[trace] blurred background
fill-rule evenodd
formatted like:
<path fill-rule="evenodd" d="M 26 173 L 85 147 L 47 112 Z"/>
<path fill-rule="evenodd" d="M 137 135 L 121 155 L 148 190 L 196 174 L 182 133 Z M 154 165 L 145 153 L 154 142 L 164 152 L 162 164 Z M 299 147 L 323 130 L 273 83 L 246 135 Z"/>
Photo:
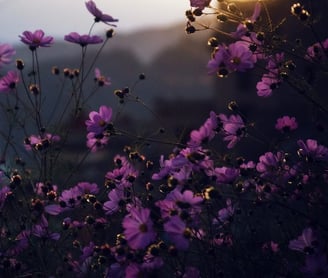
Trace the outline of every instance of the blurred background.
<path fill-rule="evenodd" d="M 258 134 L 267 134 L 268 138 L 274 135 L 274 127 L 276 119 L 284 115 L 296 116 L 300 123 L 299 133 L 294 137 L 310 134 L 314 136 L 318 131 L 314 128 L 309 129 L 309 125 L 318 119 L 314 112 L 315 107 L 309 107 L 308 103 L 283 85 L 270 99 L 259 98 L 256 93 L 256 84 L 261 78 L 263 70 L 246 73 L 234 73 L 223 79 L 208 75 L 206 67 L 212 50 L 207 44 L 208 38 L 218 35 L 218 39 L 224 41 L 224 37 L 210 31 L 197 32 L 193 34 L 186 34 L 185 29 L 186 21 L 185 12 L 189 7 L 189 0 L 137 0 L 99 0 L 95 2 L 102 11 L 119 19 L 114 35 L 104 49 L 96 64 L 103 74 L 111 78 L 112 86 L 103 88 L 91 99 L 81 117 L 81 125 L 72 124 L 67 121 L 76 135 L 67 151 L 67 157 L 76 162 L 76 154 L 81 148 L 85 148 L 85 135 L 84 122 L 89 112 L 103 104 L 113 107 L 114 114 L 120 112 L 120 122 L 126 129 L 140 137 L 150 137 L 165 141 L 186 141 L 190 130 L 198 128 L 208 116 L 211 109 L 218 113 L 230 113 L 226 105 L 231 101 L 236 101 L 248 122 L 255 123 Z M 60 68 L 79 68 L 80 46 L 62 41 L 63 36 L 73 31 L 86 34 L 93 22 L 93 18 L 85 8 L 85 1 L 77 0 L 0 0 L 0 21 L 2 28 L 0 41 L 14 44 L 17 51 L 16 57 L 25 60 L 26 70 L 30 68 L 30 50 L 20 42 L 18 36 L 25 30 L 43 29 L 47 35 L 53 35 L 56 40 L 51 49 L 42 48 L 38 51 L 44 82 L 47 86 L 48 117 L 54 117 L 50 112 L 58 94 L 60 83 L 51 73 L 52 66 Z M 288 27 L 283 27 L 278 31 L 282 38 L 288 37 L 291 43 L 300 38 L 305 46 L 316 42 L 316 38 L 290 14 L 290 7 L 293 1 L 285 1 L 282 10 L 278 0 L 266 0 L 266 4 L 270 13 L 273 25 L 278 25 L 283 18 L 287 18 Z M 85 174 L 92 174 L 105 171 L 99 165 L 104 162 L 107 169 L 108 157 L 121 151 L 124 145 L 132 143 L 130 138 L 113 137 L 107 152 L 91 155 Z M 252 159 L 256 159 L 261 152 L 268 149 L 267 145 L 258 143 L 251 138 L 247 138 L 237 146 L 236 151 Z M 172 145 L 151 143 L 146 144 L 138 139 L 133 142 L 140 146 L 140 150 L 156 161 L 159 153 L 168 153 L 173 149 Z M 124 87 L 133 88 L 133 94 L 141 99 L 144 104 L 129 102 L 122 106 L 113 92 Z M 234 1 L 245 13 L 246 17 L 252 15 L 255 1 Z M 315 12 L 318 19 L 325 21 L 322 12 L 327 5 L 325 1 L 315 3 L 307 2 Z M 99 23 L 93 31 L 103 37 L 109 26 Z M 317 30 L 317 36 L 323 40 L 327 34 L 322 21 Z M 95 57 L 98 46 L 89 46 L 88 51 L 89 62 Z M 219 152 L 226 152 L 226 144 L 217 139 L 216 144 Z M 145 73 L 146 79 L 134 86 L 140 73 Z M 162 128 L 166 129 L 164 133 L 157 132 Z M 215 20 L 214 25 L 222 28 Z"/>

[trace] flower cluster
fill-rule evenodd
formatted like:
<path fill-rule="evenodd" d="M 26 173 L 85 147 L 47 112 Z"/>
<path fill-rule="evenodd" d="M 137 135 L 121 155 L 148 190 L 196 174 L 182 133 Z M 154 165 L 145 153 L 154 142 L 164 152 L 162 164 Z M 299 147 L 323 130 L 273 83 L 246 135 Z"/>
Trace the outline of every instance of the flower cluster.
<path fill-rule="evenodd" d="M 56 103 L 46 106 L 46 83 L 37 58 L 41 47 L 52 47 L 55 38 L 45 35 L 44 30 L 26 31 L 19 37 L 32 53 L 31 71 L 26 72 L 24 60 L 16 59 L 16 68 L 0 74 L 0 106 L 4 121 L 1 131 L 0 192 L 0 277 L 210 277 L 328 277 L 328 225 L 325 213 L 328 207 L 328 145 L 326 131 L 328 109 L 325 103 L 325 88 L 314 82 L 327 73 L 327 38 L 321 38 L 315 33 L 315 41 L 303 47 L 296 47 L 285 37 L 280 37 L 279 29 L 286 23 L 283 19 L 275 26 L 265 1 L 256 2 L 252 15 L 231 1 L 218 1 L 219 7 L 211 0 L 190 0 L 190 9 L 186 13 L 188 34 L 210 29 L 228 37 L 224 42 L 213 36 L 207 41 L 214 51 L 207 65 L 208 73 L 223 77 L 239 73 L 249 76 L 255 71 L 255 82 L 248 80 L 253 86 L 255 97 L 274 99 L 283 86 L 289 86 L 294 95 L 309 105 L 313 121 L 293 114 L 288 108 L 294 104 L 278 102 L 288 110 L 271 121 L 264 116 L 274 112 L 265 108 L 256 117 L 236 101 L 228 103 L 229 114 L 213 110 L 198 128 L 193 127 L 183 138 L 164 139 L 165 129 L 145 137 L 125 129 L 125 122 L 118 120 L 127 102 L 131 100 L 151 110 L 141 98 L 133 95 L 133 88 L 115 89 L 114 94 L 118 99 L 118 109 L 105 99 L 99 108 L 90 107 L 87 102 L 99 90 L 108 90 L 112 80 L 96 67 L 96 61 L 106 43 L 113 36 L 113 29 L 108 30 L 104 36 L 92 35 L 92 27 L 86 36 L 72 32 L 62 38 L 67 42 L 75 44 L 82 49 L 80 68 L 52 68 L 52 74 L 60 80 L 65 104 Z M 289 12 L 291 17 L 314 33 L 314 27 L 310 11 L 300 3 L 293 3 Z M 103 23 L 112 27 L 118 20 L 98 9 L 94 1 L 90 0 L 84 4 L 95 21 L 91 24 Z M 0 70 L 11 66 L 16 50 L 8 44 L 0 44 Z M 98 55 L 91 61 L 86 59 L 90 44 L 100 45 Z M 170 151 L 147 149 L 150 143 L 170 145 Z M 215 28 L 201 22 L 201 18 L 216 15 Z M 75 150 L 75 139 L 83 134 L 83 150 Z M 228 25 L 228 31 L 217 28 L 218 21 Z M 306 69 L 310 76 L 304 76 L 297 68 Z M 44 112 L 52 108 L 49 120 Z M 93 90 L 85 84 L 89 81 L 93 82 Z M 105 166 L 98 161 L 100 156 L 106 161 Z M 261 121 L 265 121 L 265 129 L 259 128 Z M 120 147 L 118 152 L 114 147 L 117 142 Z M 142 73 L 138 80 L 146 79 Z"/>

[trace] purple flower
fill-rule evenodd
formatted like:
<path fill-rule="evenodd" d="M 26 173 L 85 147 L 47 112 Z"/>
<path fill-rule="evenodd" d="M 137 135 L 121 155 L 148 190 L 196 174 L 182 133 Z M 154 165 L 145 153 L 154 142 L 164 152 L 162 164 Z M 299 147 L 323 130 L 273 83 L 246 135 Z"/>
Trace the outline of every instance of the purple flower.
<path fill-rule="evenodd" d="M 148 253 L 143 257 L 142 269 L 148 270 L 152 270 L 157 269 L 163 266 L 164 264 L 163 258 L 159 256 L 154 255 L 150 253 Z"/>
<path fill-rule="evenodd" d="M 189 246 L 189 240 L 191 235 L 191 231 L 186 226 L 185 222 L 181 220 L 182 219 L 178 216 L 172 216 L 169 220 L 168 222 L 164 223 L 164 230 L 168 235 L 170 239 L 178 250 L 187 250 Z"/>
<path fill-rule="evenodd" d="M 124 236 L 127 241 L 129 246 L 134 249 L 143 249 L 149 245 L 150 243 L 154 241 L 156 237 L 156 233 L 153 229 L 153 223 L 150 217 L 150 210 L 147 208 L 141 208 L 132 207 L 129 214 L 125 216 L 122 222 L 122 225 L 124 229 Z"/>
<path fill-rule="evenodd" d="M 49 204 L 51 205 L 47 205 L 44 207 L 44 211 L 49 214 L 52 215 L 57 215 L 61 213 L 62 211 L 62 207 L 60 205 L 54 204 Z"/>
<path fill-rule="evenodd" d="M 64 190 L 59 198 L 60 205 L 64 208 L 72 208 L 77 207 L 80 205 L 81 201 L 81 196 L 82 194 L 78 187 L 74 186 L 76 187 L 69 188 L 71 189 Z"/>
<path fill-rule="evenodd" d="M 190 140 L 188 143 L 188 145 L 195 147 L 195 146 L 199 146 L 203 143 L 210 141 L 213 139 L 216 133 L 215 129 L 217 128 L 217 117 L 215 113 L 216 112 L 210 111 L 210 116 L 201 127 L 197 130 L 193 130 L 190 135 Z"/>
<path fill-rule="evenodd" d="M 208 7 L 211 1 L 212 0 L 190 0 L 190 6 L 193 7 L 198 8 L 202 10 L 206 7 Z"/>
<path fill-rule="evenodd" d="M 237 27 L 237 29 L 236 31 L 232 33 L 232 35 L 235 39 L 239 39 L 246 35 L 249 30 L 249 28 L 247 28 L 246 24 L 250 25 L 251 24 L 253 25 L 256 21 L 260 15 L 261 10 L 261 6 L 260 2 L 256 2 L 252 16 L 250 18 L 246 19 L 244 23 L 240 23 Z M 251 33 L 253 33 L 252 31 Z"/>
<path fill-rule="evenodd" d="M 240 170 L 236 168 L 227 167 L 223 166 L 224 167 L 218 167 L 214 169 L 214 173 L 213 173 L 216 178 L 216 181 L 221 184 L 224 183 L 231 183 L 239 176 L 240 172 Z"/>
<path fill-rule="evenodd" d="M 44 215 L 43 216 L 42 214 L 40 223 L 33 226 L 32 230 L 32 234 L 38 237 L 45 239 L 59 240 L 60 236 L 60 234 L 58 233 L 50 233 L 48 229 L 48 222 Z"/>
<path fill-rule="evenodd" d="M 80 35 L 76 32 L 72 32 L 67 35 L 64 36 L 64 40 L 66 40 L 66 41 L 78 44 L 82 47 L 84 47 L 90 44 L 98 44 L 103 42 L 103 40 L 100 36 L 94 35 L 93 36 L 89 35 Z"/>
<path fill-rule="evenodd" d="M 57 135 L 53 135 L 49 133 L 47 133 L 41 136 L 39 135 L 32 135 L 29 137 L 25 139 L 24 143 L 25 149 L 29 151 L 33 149 L 39 151 L 45 150 L 53 144 L 60 141 L 61 137 Z"/>
<path fill-rule="evenodd" d="M 9 92 L 16 88 L 16 84 L 17 85 L 19 81 L 19 77 L 17 72 L 15 71 L 8 71 L 7 74 L 0 79 L 0 92 Z"/>
<path fill-rule="evenodd" d="M 86 144 L 89 149 L 91 149 L 92 152 L 95 152 L 101 149 L 108 144 L 109 139 L 108 137 L 103 135 L 104 134 L 97 134 L 93 132 L 89 132 L 87 135 L 87 142 Z"/>
<path fill-rule="evenodd" d="M 259 158 L 259 162 L 257 163 L 256 168 L 259 173 L 261 173 L 261 176 L 264 177 L 274 176 L 278 175 L 278 170 L 281 169 L 281 164 L 283 163 L 284 159 L 284 153 L 282 152 L 277 152 L 277 154 L 275 154 L 271 152 L 266 152 L 265 154 L 260 156 Z"/>
<path fill-rule="evenodd" d="M 110 199 L 103 204 L 103 208 L 105 212 L 106 215 L 110 215 L 114 213 L 119 210 L 124 202 L 125 198 L 124 195 L 124 191 L 121 189 L 115 188 L 108 193 L 108 199 Z"/>
<path fill-rule="evenodd" d="M 160 161 L 160 168 L 161 168 L 159 173 L 155 173 L 152 175 L 152 179 L 155 180 L 160 180 L 167 177 L 170 174 L 177 171 L 182 169 L 187 163 L 189 163 L 188 159 L 184 156 L 180 154 L 176 156 L 172 156 L 169 160 L 164 160 L 164 156 L 162 155 L 161 154 Z"/>
<path fill-rule="evenodd" d="M 309 159 L 310 158 L 314 160 L 322 160 L 327 161 L 328 159 L 328 148 L 324 146 L 319 144 L 316 140 L 312 139 L 308 139 L 304 142 L 303 140 L 298 140 L 297 143 L 298 144 L 300 148 L 298 151 L 299 154 Z"/>
<path fill-rule="evenodd" d="M 309 60 L 322 61 L 323 59 L 327 59 L 326 53 L 328 49 L 328 37 L 327 39 L 320 43 L 318 42 L 309 47 L 308 46 L 307 52 L 305 56 L 305 59 Z"/>
<path fill-rule="evenodd" d="M 96 134 L 102 134 L 108 126 L 110 123 L 112 116 L 112 109 L 109 107 L 103 105 L 99 107 L 99 112 L 93 111 L 89 113 L 89 120 L 86 120 L 85 124 L 86 124 L 88 132 L 92 132 Z"/>
<path fill-rule="evenodd" d="M 15 55 L 16 51 L 15 50 L 11 45 L 7 44 L 0 44 L 0 67 L 4 64 L 9 64 L 11 61 L 12 56 Z"/>
<path fill-rule="evenodd" d="M 6 255 L 9 256 L 15 256 L 19 255 L 22 251 L 26 250 L 29 246 L 30 240 L 31 231 L 29 230 L 23 230 L 16 236 L 15 241 L 15 245 L 11 248 L 6 251 Z"/>
<path fill-rule="evenodd" d="M 127 187 L 131 187 L 133 180 L 138 177 L 139 173 L 134 167 L 127 159 L 126 157 L 117 155 L 114 158 L 115 163 L 118 163 L 116 168 L 112 171 L 108 171 L 105 176 L 106 180 L 106 182 L 112 184 L 116 186 L 116 188 L 121 189 Z"/>
<path fill-rule="evenodd" d="M 268 61 L 266 67 L 267 70 L 269 70 L 269 73 L 278 74 L 279 70 L 282 66 L 285 59 L 285 55 L 282 51 L 281 53 L 277 53 L 268 57 Z"/>
<path fill-rule="evenodd" d="M 91 14 L 95 17 L 95 22 L 100 22 L 100 21 L 106 24 L 116 27 L 117 26 L 108 22 L 117 22 L 118 20 L 119 19 L 115 19 L 111 16 L 106 14 L 104 14 L 97 8 L 95 3 L 91 0 L 85 3 L 86 7 Z"/>
<path fill-rule="evenodd" d="M 158 208 L 159 206 L 161 213 L 161 217 L 164 219 L 168 219 L 173 215 L 175 215 L 179 213 L 180 208 L 178 208 L 178 207 L 174 201 L 172 201 L 164 199 L 165 200 L 159 200 L 155 203 Z"/>
<path fill-rule="evenodd" d="M 35 186 L 34 191 L 37 194 L 43 196 L 47 195 L 47 193 L 52 192 L 56 193 L 58 189 L 58 186 L 50 183 L 37 182 Z"/>
<path fill-rule="evenodd" d="M 243 72 L 249 69 L 253 68 L 256 61 L 256 56 L 254 56 L 252 52 L 249 49 L 249 44 L 242 41 L 238 41 L 234 43 L 233 43 L 228 46 L 228 51 L 229 55 L 225 58 L 226 60 L 226 64 L 229 71 L 236 71 Z"/>
<path fill-rule="evenodd" d="M 87 194 L 94 194 L 92 195 L 98 194 L 99 190 L 98 185 L 95 183 L 83 182 L 79 182 L 76 186 L 81 193 L 82 195 Z"/>
<path fill-rule="evenodd" d="M 235 207 L 232 204 L 232 203 L 231 199 L 227 199 L 226 202 L 227 207 L 223 208 L 218 211 L 218 214 L 217 218 L 223 223 L 224 223 L 230 220 L 233 216 L 235 211 Z"/>
<path fill-rule="evenodd" d="M 284 116 L 282 117 L 277 119 L 277 121 L 275 127 L 278 130 L 284 133 L 297 129 L 298 125 L 297 121 L 296 121 L 295 117 Z"/>
<path fill-rule="evenodd" d="M 254 67 L 254 65 L 256 62 L 256 57 L 249 49 L 249 43 L 242 41 L 238 41 L 234 43 L 231 43 L 228 47 L 224 45 L 219 46 L 219 47 L 214 54 L 211 60 L 207 64 L 208 71 L 211 75 L 215 73 L 220 77 L 224 77 L 230 72 L 238 71 L 243 72 Z"/>
<path fill-rule="evenodd" d="M 313 253 L 314 250 L 317 246 L 318 241 L 312 228 L 310 227 L 308 227 L 303 230 L 301 235 L 296 239 L 290 241 L 288 247 L 292 250 L 308 253 Z"/>
<path fill-rule="evenodd" d="M 101 73 L 99 69 L 97 68 L 95 68 L 94 74 L 95 72 L 95 77 L 94 79 L 98 84 L 101 88 L 103 86 L 107 86 L 111 85 L 111 81 L 109 77 L 105 77 L 104 75 L 101 75 Z"/>
<path fill-rule="evenodd" d="M 39 29 L 39 30 L 34 31 L 33 33 L 29 31 L 24 31 L 22 36 L 18 36 L 21 38 L 21 41 L 29 46 L 31 50 L 34 50 L 39 47 L 49 47 L 53 42 L 53 37 L 49 36 L 45 36 L 44 31 Z"/>
<path fill-rule="evenodd" d="M 227 146 L 230 149 L 234 147 L 238 141 L 240 141 L 241 137 L 243 137 L 245 132 L 245 125 L 242 118 L 238 115 L 230 115 L 229 117 L 224 114 L 219 114 L 219 118 L 222 124 L 222 132 L 224 137 L 223 140 L 229 142 Z"/>
<path fill-rule="evenodd" d="M 271 74 L 264 74 L 261 79 L 262 80 L 258 82 L 256 86 L 257 91 L 257 95 L 261 97 L 268 97 L 272 95 L 272 91 L 278 87 L 280 83 L 280 81 L 275 75 Z"/>
<path fill-rule="evenodd" d="M 178 189 L 177 188 L 173 190 L 166 196 L 165 201 L 173 202 L 175 206 L 175 210 L 178 211 L 183 211 L 181 210 L 188 211 L 188 212 L 191 216 L 201 212 L 201 205 L 203 201 L 203 197 L 195 195 L 193 191 L 189 190 L 186 190 L 182 192 Z M 162 204 L 163 206 L 163 203 L 159 202 L 158 205 Z"/>
<path fill-rule="evenodd" d="M 258 82 L 256 86 L 258 96 L 263 97 L 268 97 L 272 95 L 272 91 L 278 87 L 282 81 L 282 80 L 279 76 L 280 68 L 282 67 L 284 60 L 284 53 L 277 53 L 277 54 L 269 56 L 266 68 L 269 72 L 262 75 L 261 81 Z"/>

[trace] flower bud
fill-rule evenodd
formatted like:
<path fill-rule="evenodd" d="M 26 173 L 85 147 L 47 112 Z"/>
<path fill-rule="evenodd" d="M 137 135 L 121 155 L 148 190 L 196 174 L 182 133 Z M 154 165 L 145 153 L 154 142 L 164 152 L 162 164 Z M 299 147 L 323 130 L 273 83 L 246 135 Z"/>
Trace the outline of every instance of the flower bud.
<path fill-rule="evenodd" d="M 16 62 L 16 68 L 19 70 L 23 70 L 24 68 L 24 63 L 22 59 L 17 59 Z"/>
<path fill-rule="evenodd" d="M 106 31 L 106 37 L 108 38 L 112 38 L 114 34 L 114 30 L 112 29 L 110 29 Z"/>

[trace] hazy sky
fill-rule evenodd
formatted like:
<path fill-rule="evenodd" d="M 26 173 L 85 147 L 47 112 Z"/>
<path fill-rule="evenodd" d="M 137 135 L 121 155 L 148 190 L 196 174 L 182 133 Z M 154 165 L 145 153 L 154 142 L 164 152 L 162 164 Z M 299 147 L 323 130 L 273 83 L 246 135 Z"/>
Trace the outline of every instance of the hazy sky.
<path fill-rule="evenodd" d="M 0 24 L 1 28 L 0 37 L 0 43 L 8 42 L 13 43 L 18 42 L 18 37 L 23 31 L 28 30 L 33 31 L 41 28 L 49 35 L 56 37 L 62 37 L 70 32 L 75 31 L 81 33 L 87 33 L 94 19 L 85 8 L 85 4 L 86 0 L 0 0 Z M 98 7 L 104 12 L 114 17 L 119 19 L 118 26 L 115 32 L 128 32 L 143 28 L 148 28 L 154 26 L 166 26 L 177 22 L 181 22 L 185 20 L 184 14 L 185 10 L 189 8 L 189 0 L 94 0 Z M 99 31 L 106 30 L 108 26 L 98 23 L 96 30 Z"/>

